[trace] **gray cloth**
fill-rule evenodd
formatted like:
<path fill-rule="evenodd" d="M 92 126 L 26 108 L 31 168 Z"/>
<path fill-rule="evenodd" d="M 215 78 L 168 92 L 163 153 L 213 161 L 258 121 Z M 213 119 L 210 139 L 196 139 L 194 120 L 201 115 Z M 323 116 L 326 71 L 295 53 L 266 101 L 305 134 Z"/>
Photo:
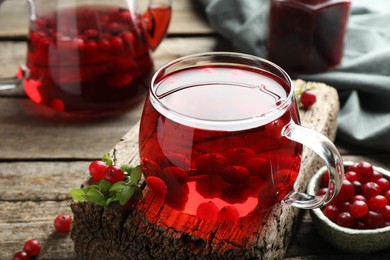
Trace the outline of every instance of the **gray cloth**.
<path fill-rule="evenodd" d="M 337 138 L 342 141 L 384 151 L 390 151 L 390 0 L 353 0 L 345 40 L 342 63 L 336 68 L 327 72 L 309 75 L 291 75 L 295 78 L 300 78 L 306 80 L 324 82 L 338 89 L 342 107 L 338 118 L 339 126 Z M 252 54 L 266 58 L 265 42 L 267 38 L 269 5 L 269 0 L 199 0 L 205 6 L 205 10 L 211 26 L 219 33 L 231 42 L 236 51 Z"/>

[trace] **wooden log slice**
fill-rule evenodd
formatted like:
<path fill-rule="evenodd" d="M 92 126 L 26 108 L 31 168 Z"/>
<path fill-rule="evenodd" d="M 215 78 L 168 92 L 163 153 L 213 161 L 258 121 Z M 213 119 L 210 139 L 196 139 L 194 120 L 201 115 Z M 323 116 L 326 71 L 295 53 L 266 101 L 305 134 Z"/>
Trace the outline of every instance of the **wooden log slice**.
<path fill-rule="evenodd" d="M 240 219 L 237 223 L 224 223 L 216 224 L 211 221 L 206 221 L 170 208 L 154 197 L 151 191 L 146 187 L 144 191 L 144 197 L 131 211 L 126 211 L 118 204 L 113 204 L 106 208 L 87 202 L 72 203 L 71 208 L 74 214 L 73 230 L 71 234 L 77 255 L 84 259 L 235 259 L 278 259 L 284 256 L 299 215 L 299 210 L 284 204 L 275 205 L 270 212 Z M 322 133 L 332 140 L 335 138 L 339 105 L 337 91 L 333 88 L 321 83 L 309 83 L 298 80 L 294 82 L 295 87 L 314 86 L 317 97 L 317 101 L 313 107 L 306 111 L 300 110 L 302 125 Z M 123 138 L 111 151 L 113 157 L 116 164 L 130 163 L 135 165 L 139 164 L 138 149 L 138 125 L 128 132 Z M 294 188 L 299 191 L 304 191 L 309 179 L 322 164 L 321 159 L 310 150 L 304 147 L 300 172 Z"/>

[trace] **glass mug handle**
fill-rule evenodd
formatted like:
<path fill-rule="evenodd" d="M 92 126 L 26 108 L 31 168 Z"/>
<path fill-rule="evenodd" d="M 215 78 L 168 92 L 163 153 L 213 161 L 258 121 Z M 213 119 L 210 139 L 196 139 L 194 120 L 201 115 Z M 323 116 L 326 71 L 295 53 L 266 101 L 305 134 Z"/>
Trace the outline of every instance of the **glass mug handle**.
<path fill-rule="evenodd" d="M 322 207 L 332 200 L 338 193 L 341 187 L 344 174 L 344 169 L 342 159 L 334 144 L 327 138 L 323 135 L 313 130 L 303 127 L 292 122 L 291 122 L 282 129 L 282 135 L 291 140 L 302 144 L 308 147 L 321 157 L 325 163 L 329 173 L 329 178 L 328 189 L 326 194 L 320 196 L 307 194 L 294 191 L 292 192 L 283 199 L 283 202 L 292 206 L 303 209 L 310 209 Z"/>

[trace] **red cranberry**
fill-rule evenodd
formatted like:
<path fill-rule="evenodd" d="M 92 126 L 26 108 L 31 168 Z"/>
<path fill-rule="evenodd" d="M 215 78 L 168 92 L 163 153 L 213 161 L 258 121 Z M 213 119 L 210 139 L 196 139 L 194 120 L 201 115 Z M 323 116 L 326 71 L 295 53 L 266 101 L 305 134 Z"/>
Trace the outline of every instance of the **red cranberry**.
<path fill-rule="evenodd" d="M 25 252 L 24 251 L 20 251 L 18 252 L 14 255 L 13 260 L 30 260 L 30 256 Z"/>
<path fill-rule="evenodd" d="M 387 200 L 383 195 L 378 195 L 371 197 L 368 201 L 368 205 L 370 209 L 376 211 L 381 209 L 385 207 L 386 206 L 388 201 Z"/>
<path fill-rule="evenodd" d="M 310 108 L 316 101 L 316 96 L 314 92 L 310 90 L 305 90 L 301 95 L 300 99 L 303 106 L 306 109 Z"/>
<path fill-rule="evenodd" d="M 337 218 L 336 223 L 341 226 L 344 227 L 350 228 L 354 226 L 354 219 L 349 212 L 343 212 L 339 214 Z"/>
<path fill-rule="evenodd" d="M 243 148 L 239 147 L 241 148 L 235 148 L 229 149 L 226 153 L 226 157 L 229 164 L 235 165 L 239 165 L 243 166 L 248 159 L 255 157 L 256 153 L 252 150 L 247 148 Z"/>
<path fill-rule="evenodd" d="M 27 241 L 26 241 L 24 245 L 23 250 L 24 251 L 30 256 L 33 257 L 37 256 L 40 252 L 41 250 L 41 246 L 39 241 L 34 239 L 32 239 Z"/>
<path fill-rule="evenodd" d="M 375 183 L 378 184 L 381 189 L 382 193 L 384 193 L 390 189 L 390 183 L 387 178 L 382 177 L 377 179 L 376 178 Z"/>
<path fill-rule="evenodd" d="M 328 205 L 324 208 L 323 212 L 325 216 L 333 222 L 336 222 L 337 218 L 340 213 L 340 211 L 337 206 L 333 205 Z"/>
<path fill-rule="evenodd" d="M 196 159 L 196 163 L 197 169 L 200 174 L 214 175 L 218 175 L 222 174 L 223 170 L 226 166 L 226 162 L 227 162 L 226 158 L 222 155 L 218 153 L 207 153 L 209 154 L 204 154 L 200 156 Z"/>
<path fill-rule="evenodd" d="M 359 178 L 363 183 L 369 181 L 372 177 L 374 172 L 373 167 L 370 163 L 366 162 L 361 162 L 356 165 L 356 172 L 359 177 Z"/>
<path fill-rule="evenodd" d="M 365 197 L 369 199 L 370 198 L 374 196 L 379 195 L 381 194 L 381 190 L 379 185 L 373 182 L 368 182 L 363 185 L 363 190 L 362 192 Z"/>
<path fill-rule="evenodd" d="M 153 191 L 154 195 L 158 198 L 164 199 L 165 196 L 168 190 L 168 189 L 165 183 L 161 178 L 154 176 L 148 176 L 145 181 L 146 181 L 147 186 Z"/>
<path fill-rule="evenodd" d="M 116 183 L 120 181 L 123 181 L 124 177 L 124 173 L 120 167 L 116 165 L 112 165 L 106 168 L 104 175 L 104 180 L 105 180 L 112 183 L 112 184 Z"/>
<path fill-rule="evenodd" d="M 350 206 L 349 211 L 350 213 L 353 218 L 361 218 L 367 215 L 369 210 L 368 206 L 365 201 L 361 200 L 355 200 Z"/>
<path fill-rule="evenodd" d="M 363 218 L 363 220 L 368 228 L 374 229 L 377 228 L 384 227 L 385 223 L 383 215 L 377 212 L 373 211 L 370 210 L 367 215 Z"/>
<path fill-rule="evenodd" d="M 235 223 L 238 221 L 239 217 L 239 213 L 235 206 L 225 206 L 218 212 L 217 219 L 220 222 L 230 222 Z"/>
<path fill-rule="evenodd" d="M 104 177 L 104 173 L 107 168 L 107 166 L 103 161 L 99 160 L 96 160 L 91 163 L 90 163 L 89 167 L 89 171 L 91 176 L 94 180 L 100 180 Z"/>
<path fill-rule="evenodd" d="M 217 218 L 219 210 L 218 208 L 213 202 L 209 201 L 209 202 L 200 203 L 197 209 L 197 217 L 207 220 L 213 220 L 213 221 L 217 220 Z"/>
<path fill-rule="evenodd" d="M 349 180 L 350 182 L 359 181 L 359 178 L 356 172 L 352 171 L 347 171 L 345 174 L 345 178 Z"/>
<path fill-rule="evenodd" d="M 228 183 L 237 185 L 246 183 L 248 181 L 250 174 L 247 168 L 237 165 L 233 165 L 235 166 L 230 166 L 226 167 L 222 176 L 222 179 Z"/>
<path fill-rule="evenodd" d="M 339 202 L 340 201 L 348 201 L 354 196 L 355 192 L 353 184 L 348 180 L 344 179 L 340 191 L 337 196 L 335 200 Z"/>
<path fill-rule="evenodd" d="M 54 221 L 54 226 L 55 230 L 59 233 L 66 233 L 70 232 L 71 228 L 72 219 L 69 215 L 63 214 L 61 214 L 57 216 Z"/>

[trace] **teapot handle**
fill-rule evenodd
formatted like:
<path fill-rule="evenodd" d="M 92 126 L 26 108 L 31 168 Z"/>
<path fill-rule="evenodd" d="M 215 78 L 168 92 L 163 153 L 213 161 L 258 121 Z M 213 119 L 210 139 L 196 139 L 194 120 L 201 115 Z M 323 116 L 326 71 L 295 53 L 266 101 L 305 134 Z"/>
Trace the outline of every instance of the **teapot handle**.
<path fill-rule="evenodd" d="M 162 40 L 165 36 L 170 22 L 171 14 L 172 0 L 150 0 L 148 7 L 146 11 L 142 16 L 142 20 L 143 20 L 146 31 L 146 39 L 149 46 L 153 51 L 158 47 Z"/>

